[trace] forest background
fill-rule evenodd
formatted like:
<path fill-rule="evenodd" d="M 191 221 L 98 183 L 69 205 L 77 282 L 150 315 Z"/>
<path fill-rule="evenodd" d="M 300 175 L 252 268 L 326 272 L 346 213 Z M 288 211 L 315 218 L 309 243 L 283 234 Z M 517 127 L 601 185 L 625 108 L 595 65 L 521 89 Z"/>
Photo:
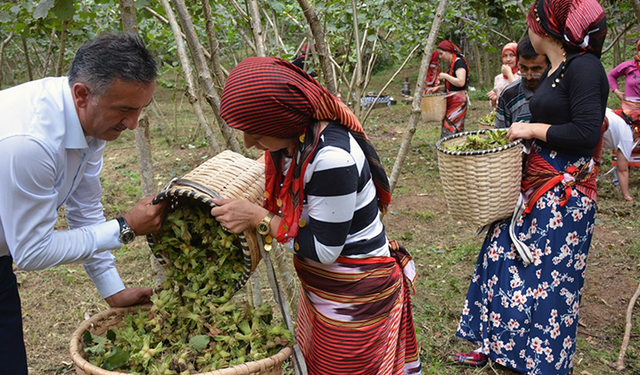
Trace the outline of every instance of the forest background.
<path fill-rule="evenodd" d="M 124 212 L 139 198 L 156 193 L 172 178 L 181 176 L 226 148 L 254 157 L 258 154 L 242 147 L 240 135 L 231 131 L 218 116 L 219 96 L 228 72 L 241 60 L 250 56 L 277 56 L 292 61 L 306 42 L 312 51 L 306 69 L 318 72 L 318 80 L 352 107 L 379 151 L 394 186 L 394 202 L 385 222 L 389 235 L 411 248 L 419 270 L 414 312 L 426 374 L 505 374 L 510 372 L 490 364 L 478 370 L 457 365 L 449 359 L 453 351 L 470 349 L 469 345 L 453 336 L 482 238 L 474 237 L 475 229 L 450 217 L 441 191 L 435 143 L 440 132 L 437 124 L 420 122 L 419 99 L 427 60 L 436 43 L 447 38 L 461 47 L 471 67 L 470 88 L 471 107 L 467 117 L 467 130 L 477 129 L 477 119 L 489 113 L 486 96 L 500 67 L 500 50 L 506 42 L 519 40 L 526 32 L 525 16 L 531 0 L 449 0 L 411 1 L 399 0 L 337 1 L 217 0 L 206 1 L 160 0 L 60 0 L 0 1 L 0 88 L 6 88 L 41 77 L 66 75 L 78 45 L 106 31 L 121 30 L 138 31 L 160 62 L 159 84 L 152 105 L 144 112 L 138 129 L 107 145 L 103 179 L 105 216 L 110 219 Z M 638 172 L 631 171 L 633 203 L 624 202 L 608 177 L 599 182 L 599 210 L 582 305 L 575 373 L 582 375 L 616 373 L 605 361 L 615 362 L 623 337 L 627 305 L 639 280 L 640 222 L 638 215 Z M 67 347 L 72 332 L 83 319 L 107 308 L 80 266 L 73 265 L 32 272 L 16 271 L 20 285 L 31 374 L 74 374 Z M 640 32 L 640 0 L 602 1 L 609 29 L 602 60 L 606 70 L 633 57 Z M 119 269 L 127 285 L 154 285 L 147 243 L 141 238 L 116 252 Z M 640 319 L 634 316 L 631 343 L 626 353 L 627 374 L 640 374 Z M 398 103 L 390 107 L 360 107 L 361 96 L 382 93 L 393 96 Z M 258 276 L 250 285 L 269 299 L 268 284 Z M 410 82 L 411 95 L 406 99 L 400 92 L 403 80 Z M 620 103 L 612 94 L 608 106 L 617 109 Z M 611 166 L 611 156 L 607 153 L 603 170 Z M 61 210 L 58 228 L 66 226 Z"/>

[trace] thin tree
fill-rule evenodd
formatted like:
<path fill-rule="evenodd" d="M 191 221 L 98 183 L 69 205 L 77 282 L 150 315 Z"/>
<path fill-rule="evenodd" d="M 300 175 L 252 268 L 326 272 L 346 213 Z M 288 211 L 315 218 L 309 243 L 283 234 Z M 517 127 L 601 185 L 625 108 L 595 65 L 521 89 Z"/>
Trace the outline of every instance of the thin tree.
<path fill-rule="evenodd" d="M 56 76 L 61 76 L 64 65 L 64 56 L 66 48 L 66 38 L 68 33 L 67 31 L 67 27 L 70 20 L 68 19 L 63 19 L 61 27 L 59 45 L 59 50 L 55 73 Z"/>
<path fill-rule="evenodd" d="M 237 153 L 242 153 L 240 147 L 231 130 L 220 116 L 219 112 L 220 104 L 220 98 L 214 87 L 212 77 L 206 61 L 202 52 L 203 49 L 197 37 L 193 23 L 183 0 L 172 0 L 172 2 L 185 34 L 187 42 L 198 76 L 200 87 L 203 91 L 204 97 L 209 104 L 213 111 L 223 137 L 228 148 Z"/>
<path fill-rule="evenodd" d="M 13 31 L 12 30 L 7 37 L 3 40 L 0 41 L 0 88 L 2 87 L 3 77 L 3 71 L 4 55 L 4 51 L 6 46 L 12 39 L 14 35 Z"/>
<path fill-rule="evenodd" d="M 209 41 L 209 47 L 211 51 L 211 57 L 209 58 L 213 69 L 214 85 L 219 95 L 221 94 L 226 79 L 226 75 L 220 61 L 220 49 L 217 37 L 215 32 L 211 6 L 208 0 L 203 0 L 202 3 L 203 14 L 205 18 L 205 24 Z"/>
<path fill-rule="evenodd" d="M 187 82 L 187 89 L 185 93 L 194 111 L 199 125 L 204 131 L 214 153 L 216 154 L 220 152 L 220 148 L 211 129 L 210 125 L 206 118 L 198 97 L 196 83 L 193 78 L 193 73 L 184 43 L 181 34 L 180 27 L 176 19 L 168 0 L 161 0 L 161 2 L 173 33 L 176 44 L 176 48 L 184 75 Z"/>
<path fill-rule="evenodd" d="M 155 191 L 155 187 L 153 183 L 153 166 L 151 152 L 151 146 L 149 126 L 149 120 L 147 112 L 144 108 L 141 113 L 135 133 L 135 137 L 139 156 L 140 172 L 142 183 L 142 191 L 145 196 L 152 195 Z M 122 18 L 122 23 L 124 32 L 131 33 L 138 33 L 136 13 L 134 4 L 134 0 L 119 0 L 120 7 Z"/>
<path fill-rule="evenodd" d="M 325 37 L 324 31 L 319 21 L 314 7 L 311 6 L 307 0 L 297 0 L 309 25 L 314 38 L 315 44 L 310 41 L 309 42 L 310 47 L 315 48 L 315 54 L 319 57 L 321 69 L 324 76 L 324 80 L 325 86 L 330 93 L 336 95 L 337 93 L 334 76 L 329 56 L 329 52 Z"/>

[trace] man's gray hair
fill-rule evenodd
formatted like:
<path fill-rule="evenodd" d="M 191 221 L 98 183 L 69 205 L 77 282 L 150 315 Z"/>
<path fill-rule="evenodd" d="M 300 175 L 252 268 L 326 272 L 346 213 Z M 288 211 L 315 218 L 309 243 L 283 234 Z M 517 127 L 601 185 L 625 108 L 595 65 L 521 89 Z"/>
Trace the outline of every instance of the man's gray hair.
<path fill-rule="evenodd" d="M 152 55 L 147 49 L 138 34 L 134 33 L 117 34 L 108 32 L 82 45 L 77 52 L 68 75 L 70 87 L 76 83 L 81 82 L 86 84 L 94 95 L 99 96 L 105 93 L 115 78 L 127 82 L 136 82 L 148 84 L 154 81 L 157 76 L 157 68 L 156 61 Z"/>

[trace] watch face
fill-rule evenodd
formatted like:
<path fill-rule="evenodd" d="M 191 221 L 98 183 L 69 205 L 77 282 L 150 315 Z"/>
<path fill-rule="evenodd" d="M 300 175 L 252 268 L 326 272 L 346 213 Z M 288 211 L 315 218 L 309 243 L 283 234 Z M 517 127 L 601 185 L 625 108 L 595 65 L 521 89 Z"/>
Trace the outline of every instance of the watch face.
<path fill-rule="evenodd" d="M 258 224 L 257 229 L 260 234 L 265 235 L 269 233 L 269 227 L 266 223 L 262 222 L 261 222 L 259 223 Z"/>
<path fill-rule="evenodd" d="M 122 243 L 127 244 L 131 242 L 135 239 L 135 233 L 131 230 L 127 230 L 120 234 L 120 239 Z"/>

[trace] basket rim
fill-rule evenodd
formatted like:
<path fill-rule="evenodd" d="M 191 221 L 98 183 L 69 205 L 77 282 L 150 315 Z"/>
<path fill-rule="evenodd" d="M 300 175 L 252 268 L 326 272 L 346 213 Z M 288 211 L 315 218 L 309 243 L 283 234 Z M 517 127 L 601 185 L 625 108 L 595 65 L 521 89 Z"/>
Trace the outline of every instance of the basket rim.
<path fill-rule="evenodd" d="M 425 94 L 422 94 L 422 97 L 429 97 L 444 96 L 448 94 L 447 92 L 443 92 L 439 93 Z"/>
<path fill-rule="evenodd" d="M 522 143 L 522 139 L 520 138 L 506 145 L 486 150 L 464 151 L 454 151 L 443 148 L 442 145 L 443 143 L 456 138 L 473 134 L 481 134 L 489 132 L 498 131 L 502 131 L 505 129 L 482 129 L 480 130 L 467 131 L 458 133 L 445 137 L 441 139 L 436 142 L 436 147 L 438 151 L 448 155 L 461 156 L 472 156 L 483 155 L 503 151 L 517 146 Z"/>

